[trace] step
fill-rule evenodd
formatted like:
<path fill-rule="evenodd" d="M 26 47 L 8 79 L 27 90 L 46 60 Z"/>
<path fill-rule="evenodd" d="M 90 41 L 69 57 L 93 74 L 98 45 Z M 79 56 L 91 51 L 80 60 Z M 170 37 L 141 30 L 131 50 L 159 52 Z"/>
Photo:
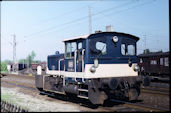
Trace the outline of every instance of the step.
<path fill-rule="evenodd" d="M 78 89 L 78 91 L 81 91 L 88 92 L 88 89 Z"/>
<path fill-rule="evenodd" d="M 80 98 L 88 99 L 88 97 L 79 95 L 76 96 Z"/>

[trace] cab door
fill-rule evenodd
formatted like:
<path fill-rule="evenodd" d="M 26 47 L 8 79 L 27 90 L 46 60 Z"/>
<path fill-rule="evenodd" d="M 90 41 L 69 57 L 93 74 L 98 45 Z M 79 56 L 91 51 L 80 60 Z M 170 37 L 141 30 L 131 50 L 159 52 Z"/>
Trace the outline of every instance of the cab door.
<path fill-rule="evenodd" d="M 85 67 L 84 62 L 85 50 L 83 45 L 83 41 L 81 40 L 76 40 L 78 41 L 69 42 L 65 42 L 65 71 L 74 72 L 84 72 L 84 65 Z"/>
<path fill-rule="evenodd" d="M 77 50 L 76 54 L 77 52 L 76 63 L 76 72 L 83 72 L 84 70 L 84 55 L 85 49 L 83 49 L 83 42 L 81 41 L 80 40 L 77 44 Z"/>
<path fill-rule="evenodd" d="M 77 51 L 77 47 L 76 42 L 65 42 L 65 71 L 71 72 L 75 72 L 76 71 L 75 69 L 76 61 L 75 63 L 76 56 L 75 56 Z"/>

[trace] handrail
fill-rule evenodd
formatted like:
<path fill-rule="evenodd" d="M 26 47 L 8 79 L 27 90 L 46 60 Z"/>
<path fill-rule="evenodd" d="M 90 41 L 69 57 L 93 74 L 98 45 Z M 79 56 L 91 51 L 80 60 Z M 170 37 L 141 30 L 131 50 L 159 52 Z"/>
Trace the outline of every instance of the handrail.
<path fill-rule="evenodd" d="M 59 78 L 61 76 L 60 65 L 61 61 L 65 60 L 64 59 L 60 59 L 58 62 L 58 66 L 59 74 Z M 65 86 L 65 77 L 63 75 L 63 86 Z M 65 65 L 64 67 L 64 72 L 65 70 Z"/>
<path fill-rule="evenodd" d="M 59 76 L 61 75 L 60 68 L 60 64 L 62 60 L 63 60 L 65 59 L 60 59 L 58 62 L 58 64 Z"/>
<path fill-rule="evenodd" d="M 84 72 L 84 55 L 85 49 L 83 49 L 82 52 L 82 72 Z"/>
<path fill-rule="evenodd" d="M 74 53 L 74 62 L 75 72 L 76 74 L 76 61 L 77 53 L 76 55 L 77 50 L 75 50 Z M 75 78 L 76 83 L 77 81 L 75 76 Z"/>
<path fill-rule="evenodd" d="M 74 61 L 75 73 L 76 71 L 76 61 L 77 53 L 76 55 L 77 50 L 75 50 L 74 53 Z"/>

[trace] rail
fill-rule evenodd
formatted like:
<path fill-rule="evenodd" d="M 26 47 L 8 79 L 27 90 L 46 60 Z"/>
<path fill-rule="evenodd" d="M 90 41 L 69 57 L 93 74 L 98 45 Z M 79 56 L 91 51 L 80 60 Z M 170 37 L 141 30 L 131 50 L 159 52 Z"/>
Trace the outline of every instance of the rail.
<path fill-rule="evenodd" d="M 122 103 L 124 106 L 132 108 L 140 109 L 152 112 L 153 111 L 157 112 L 170 111 L 167 109 L 163 109 L 159 108 L 161 109 L 155 107 L 149 106 L 143 104 L 133 103 L 119 100 L 111 99 L 112 102 Z"/>
<path fill-rule="evenodd" d="M 149 89 L 141 88 L 141 93 L 145 93 L 157 95 L 165 96 L 169 96 L 169 91 L 165 90 L 157 90 Z"/>

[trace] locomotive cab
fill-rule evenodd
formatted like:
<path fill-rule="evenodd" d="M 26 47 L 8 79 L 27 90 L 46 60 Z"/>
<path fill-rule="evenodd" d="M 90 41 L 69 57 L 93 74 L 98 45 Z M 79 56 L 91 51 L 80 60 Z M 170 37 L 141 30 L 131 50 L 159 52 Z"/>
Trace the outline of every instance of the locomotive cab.
<path fill-rule="evenodd" d="M 121 99 L 136 100 L 140 93 L 140 85 L 141 81 L 138 75 L 139 68 L 137 64 L 136 47 L 136 42 L 140 39 L 137 37 L 129 34 L 116 32 L 100 32 L 89 35 L 86 35 L 64 40 L 65 48 L 65 54 L 48 55 L 48 64 L 46 74 L 41 76 L 39 75 L 36 76 L 36 87 L 40 89 L 52 92 L 66 94 L 73 94 L 80 98 L 88 99 L 94 104 L 103 104 L 105 100 L 114 98 Z"/>
<path fill-rule="evenodd" d="M 75 39 L 66 40 L 64 41 L 65 43 L 65 71 L 68 72 L 84 72 L 84 68 L 85 56 L 85 50 L 86 46 L 84 37 L 85 38 L 89 35 L 84 35 L 86 36 L 82 36 L 79 38 L 76 37 Z"/>
<path fill-rule="evenodd" d="M 114 68 L 113 66 L 124 66 L 121 64 L 128 64 L 131 68 L 133 63 L 136 71 L 138 67 L 136 64 L 137 60 L 136 51 L 136 43 L 138 40 L 137 36 L 133 38 L 133 36 L 124 34 L 116 33 L 112 33 L 108 32 L 110 33 L 102 33 L 95 36 L 90 36 L 89 41 L 89 52 L 88 57 L 91 59 L 87 59 L 88 63 L 88 64 L 92 64 L 94 61 L 94 60 L 98 61 L 99 64 L 104 67 L 111 65 L 111 68 L 115 69 Z M 127 76 L 123 74 L 124 75 L 121 75 L 117 74 L 113 75 L 110 70 L 108 76 L 111 75 L 111 77 L 115 76 Z M 137 75 L 137 71 L 136 73 L 132 73 L 132 75 L 133 76 L 135 76 Z M 128 76 L 132 76 L 131 75 L 127 75 Z M 125 68 L 127 68 L 126 66 Z"/>

